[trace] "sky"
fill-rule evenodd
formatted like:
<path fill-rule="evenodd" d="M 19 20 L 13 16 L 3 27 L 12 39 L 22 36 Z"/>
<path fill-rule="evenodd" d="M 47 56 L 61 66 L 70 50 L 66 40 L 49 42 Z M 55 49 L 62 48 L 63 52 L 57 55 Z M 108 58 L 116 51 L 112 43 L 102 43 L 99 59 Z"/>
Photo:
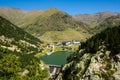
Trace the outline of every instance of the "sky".
<path fill-rule="evenodd" d="M 120 0 L 0 0 L 0 7 L 5 7 L 18 8 L 26 10 L 34 10 L 38 9 L 41 10 L 45 10 L 49 8 L 56 8 L 68 13 L 72 15 L 79 14 L 91 14 L 99 12 L 107 11 L 116 12 L 120 12 Z"/>

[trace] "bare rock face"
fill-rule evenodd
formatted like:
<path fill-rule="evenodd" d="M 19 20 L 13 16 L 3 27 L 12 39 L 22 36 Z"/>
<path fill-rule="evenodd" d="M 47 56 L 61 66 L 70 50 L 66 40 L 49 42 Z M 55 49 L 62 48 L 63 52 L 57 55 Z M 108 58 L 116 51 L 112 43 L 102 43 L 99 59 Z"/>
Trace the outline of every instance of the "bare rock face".
<path fill-rule="evenodd" d="M 104 46 L 100 46 L 103 48 L 100 48 L 99 52 L 98 50 L 96 54 L 91 54 L 87 53 L 83 54 L 83 56 L 79 58 L 78 62 L 77 63 L 75 59 L 72 63 L 69 64 L 69 63 L 64 66 L 68 65 L 67 66 L 66 68 L 65 66 L 63 71 L 62 69 L 62 74 L 61 72 L 57 79 L 58 80 L 69 80 L 67 79 L 72 80 L 120 80 L 120 54 L 114 55 L 116 56 L 110 57 L 110 55 L 111 51 L 106 50 L 106 47 Z"/>
<path fill-rule="evenodd" d="M 115 72 L 116 68 L 115 67 L 115 62 L 111 62 L 113 61 L 109 58 L 108 54 L 109 56 L 110 52 L 111 51 L 106 51 L 105 53 L 101 53 L 99 50 L 96 55 L 91 58 L 91 64 L 90 62 L 89 66 L 86 71 L 85 74 L 84 78 L 87 80 L 91 79 L 92 80 L 103 80 L 110 79 L 113 77 L 111 75 Z"/>
<path fill-rule="evenodd" d="M 116 70 L 116 71 L 113 75 L 113 76 L 115 80 L 120 80 L 120 54 L 119 54 L 114 57 L 117 59 L 117 63 L 115 64 Z"/>

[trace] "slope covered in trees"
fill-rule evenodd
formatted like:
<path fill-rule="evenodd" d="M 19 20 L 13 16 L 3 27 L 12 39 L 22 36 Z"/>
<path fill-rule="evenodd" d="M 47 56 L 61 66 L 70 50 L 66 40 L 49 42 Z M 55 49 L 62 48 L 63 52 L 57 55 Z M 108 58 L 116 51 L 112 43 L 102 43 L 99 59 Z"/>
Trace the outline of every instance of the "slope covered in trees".
<path fill-rule="evenodd" d="M 34 57 L 34 55 L 32 54 L 26 54 L 14 52 L 7 49 L 1 48 L 0 46 L 0 80 L 35 80 L 33 79 L 38 80 L 47 80 L 49 76 L 48 69 L 38 58 Z"/>
<path fill-rule="evenodd" d="M 79 50 L 68 58 L 68 64 L 66 64 L 63 68 L 61 73 L 58 77 L 58 80 L 82 80 L 80 79 L 87 80 L 118 80 L 120 79 L 119 75 L 120 69 L 120 26 L 116 26 L 118 27 L 108 28 L 106 29 L 100 33 L 97 34 L 86 41 L 87 42 L 82 43 L 80 47 L 79 46 Z"/>
<path fill-rule="evenodd" d="M 13 51 L 17 50 L 15 51 L 20 52 L 27 52 L 34 51 L 32 52 L 37 51 L 38 51 L 38 47 L 40 43 L 40 40 L 36 38 L 24 31 L 13 24 L 7 20 L 0 16 L 0 45 L 5 48 L 7 48 Z"/>
<path fill-rule="evenodd" d="M 40 59 L 35 57 L 35 56 L 39 51 L 40 53 L 39 46 L 41 42 L 40 40 L 36 38 L 19 28 L 7 20 L 0 16 L 0 80 L 34 80 L 32 79 L 39 80 L 46 80 L 48 77 L 49 76 L 48 69 L 40 60 Z"/>
<path fill-rule="evenodd" d="M 98 51 L 99 47 L 101 44 L 101 43 L 105 43 L 108 49 L 114 52 L 115 53 L 120 53 L 120 25 L 119 27 L 109 28 L 108 28 L 100 33 L 99 33 L 87 40 L 87 42 L 82 44 L 81 47 L 81 48 L 86 49 L 87 52 L 94 53 L 97 51 Z"/>

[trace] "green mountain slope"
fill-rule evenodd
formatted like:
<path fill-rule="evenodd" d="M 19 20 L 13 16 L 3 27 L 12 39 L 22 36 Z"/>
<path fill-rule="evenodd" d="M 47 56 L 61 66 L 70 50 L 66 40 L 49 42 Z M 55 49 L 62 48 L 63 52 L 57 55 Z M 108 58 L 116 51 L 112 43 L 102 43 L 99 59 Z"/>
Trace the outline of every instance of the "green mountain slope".
<path fill-rule="evenodd" d="M 110 28 L 108 28 L 101 32 L 102 33 L 97 34 L 80 45 L 79 50 L 68 58 L 68 64 L 67 64 L 62 68 L 62 72 L 59 75 L 57 79 L 58 80 L 119 80 L 120 78 L 120 73 L 119 75 L 120 69 L 120 26 L 116 27 Z"/>
<path fill-rule="evenodd" d="M 3 18 L 0 16 L 0 43 L 2 47 L 5 47 L 13 51 L 15 51 L 15 50 L 19 52 L 25 52 L 34 51 L 32 52 L 37 51 L 38 51 L 38 45 L 40 44 L 40 40 L 32 36 L 26 32 L 16 26 L 7 20 Z"/>
<path fill-rule="evenodd" d="M 0 16 L 0 80 L 34 80 L 32 79 L 41 80 L 47 80 L 49 76 L 48 72 L 48 68 L 40 61 L 40 59 L 35 57 L 35 56 L 39 51 L 39 45 L 41 42 L 40 40 L 36 38 L 19 28 L 4 18 Z"/>
<path fill-rule="evenodd" d="M 43 34 L 40 38 L 41 40 L 45 41 L 46 39 L 46 42 L 50 42 L 55 41 L 59 42 L 60 40 L 60 42 L 63 41 L 76 40 L 80 40 L 84 41 L 86 39 L 91 36 L 91 35 L 84 32 L 84 30 L 81 30 L 81 34 L 80 32 L 75 30 L 71 28 L 68 28 L 63 31 L 48 31 Z"/>
<path fill-rule="evenodd" d="M 16 25 L 22 27 L 25 25 L 30 24 L 32 21 L 33 23 L 34 18 L 38 17 L 42 11 L 38 10 L 28 11 L 30 10 L 23 10 L 16 8 L 2 7 L 0 7 L 0 16 L 1 16 L 5 18 Z"/>
<path fill-rule="evenodd" d="M 20 19 L 21 21 L 21 18 L 25 15 L 22 10 L 14 8 L 2 7 L 0 7 L 0 16 L 4 17 L 5 18 L 13 23 L 17 24 L 19 21 Z"/>
<path fill-rule="evenodd" d="M 66 30 L 68 28 L 72 28 L 72 29 L 77 31 L 81 34 L 85 34 L 89 36 L 90 32 L 89 34 L 89 29 L 87 25 L 80 21 L 75 19 L 71 16 L 70 15 L 55 8 L 51 8 L 47 10 L 43 11 L 38 11 L 40 10 L 34 11 L 27 11 L 18 9 L 6 8 L 1 8 L 0 10 L 0 14 L 4 17 L 12 22 L 18 26 L 22 28 L 29 33 L 41 39 L 41 36 L 45 33 L 49 32 L 50 31 L 61 31 L 59 32 Z M 54 33 L 53 33 L 54 35 L 56 34 Z M 86 39 L 85 37 L 84 41 Z M 71 34 L 73 33 L 68 33 Z M 68 36 L 69 41 L 71 38 L 69 40 L 69 38 Z M 54 40 L 53 38 L 52 40 Z M 10 14 L 7 14 L 8 13 Z M 77 40 L 77 37 L 76 38 Z"/>
<path fill-rule="evenodd" d="M 42 34 L 43 36 L 45 32 L 46 33 L 50 31 L 57 31 L 61 32 L 67 30 L 65 29 L 72 28 L 74 30 L 81 32 L 79 33 L 84 33 L 81 31 L 85 31 L 83 32 L 87 34 L 85 35 L 89 34 L 89 33 L 86 28 L 87 28 L 86 24 L 83 23 L 74 19 L 69 15 L 68 14 L 53 8 L 49 9 L 45 11 L 42 13 L 41 14 L 37 19 L 36 17 L 36 22 L 34 22 L 26 27 L 24 29 L 35 36 L 39 38 L 39 36 L 40 38 Z M 53 33 L 54 36 L 56 33 Z M 73 33 L 68 33 L 71 34 Z M 51 36 L 50 38 L 52 38 Z"/>
<path fill-rule="evenodd" d="M 101 12 L 94 14 L 79 14 L 72 17 L 76 17 L 74 18 L 78 19 L 89 25 L 90 28 L 93 28 L 98 25 L 102 22 L 107 18 L 109 18 L 109 17 L 118 15 L 120 13 L 111 12 L 105 11 L 107 12 Z"/>
<path fill-rule="evenodd" d="M 109 27 L 119 26 L 120 24 L 120 15 L 116 15 L 118 16 L 112 16 L 108 18 L 107 18 L 93 29 L 95 32 L 99 32 Z"/>

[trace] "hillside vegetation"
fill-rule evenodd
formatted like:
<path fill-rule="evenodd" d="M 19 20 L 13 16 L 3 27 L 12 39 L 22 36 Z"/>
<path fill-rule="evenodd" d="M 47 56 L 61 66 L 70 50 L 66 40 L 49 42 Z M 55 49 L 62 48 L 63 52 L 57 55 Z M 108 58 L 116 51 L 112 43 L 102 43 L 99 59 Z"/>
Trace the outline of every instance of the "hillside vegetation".
<path fill-rule="evenodd" d="M 1 16 L 5 18 L 16 25 L 22 27 L 29 24 L 34 21 L 35 18 L 39 16 L 42 11 L 40 10 L 32 10 L 34 11 L 24 10 L 16 8 L 2 7 L 0 7 L 0 16 Z"/>
<path fill-rule="evenodd" d="M 35 55 L 40 52 L 39 46 L 41 43 L 42 42 L 38 39 L 29 34 L 16 26 L 4 18 L 0 16 L 0 80 L 32 80 L 34 79 L 39 80 L 47 80 L 47 79 L 49 76 L 48 69 L 39 58 L 36 58 Z"/>
<path fill-rule="evenodd" d="M 57 80 L 90 80 L 119 80 L 120 78 L 120 73 L 119 75 L 120 69 L 119 70 L 120 66 L 120 26 L 116 27 L 110 28 L 108 28 L 101 32 L 102 33 L 97 34 L 80 45 L 79 50 L 68 58 L 68 64 L 65 65 L 62 70 L 62 73 L 59 75 Z"/>
<path fill-rule="evenodd" d="M 106 12 L 101 12 L 94 14 L 78 14 L 74 16 L 73 17 L 80 20 L 89 25 L 90 28 L 94 28 L 95 27 L 101 23 L 106 19 L 112 16 L 116 16 L 120 13 L 111 12 L 105 11 Z"/>
<path fill-rule="evenodd" d="M 59 42 L 64 41 L 77 40 L 82 40 L 80 41 L 88 40 L 86 39 L 92 35 L 89 34 L 85 35 L 87 34 L 83 31 L 85 30 L 80 29 L 82 30 L 80 31 L 84 33 L 80 33 L 80 32 L 75 30 L 71 28 L 67 28 L 69 29 L 65 29 L 64 31 L 48 31 L 43 34 L 40 38 L 40 39 L 44 41 L 47 40 L 46 42 L 50 42 L 54 41 Z M 55 33 L 55 34 L 54 35 L 54 33 Z"/>
<path fill-rule="evenodd" d="M 109 27 L 119 26 L 120 24 L 120 15 L 116 15 L 118 16 L 112 16 L 108 18 L 106 18 L 103 22 L 96 26 L 95 27 L 93 30 L 96 34 L 97 33 Z"/>
<path fill-rule="evenodd" d="M 41 39 L 41 36 L 50 31 L 57 31 L 61 32 L 66 30 L 66 29 L 70 28 L 74 30 L 75 30 L 81 34 L 85 34 L 89 36 L 88 37 L 91 37 L 88 35 L 90 35 L 89 29 L 87 25 L 84 23 L 76 19 L 75 19 L 71 16 L 70 15 L 55 8 L 51 8 L 47 10 L 43 11 L 36 10 L 34 11 L 27 11 L 18 9 L 6 8 L 1 8 L 0 11 L 0 15 L 9 20 L 18 26 L 22 28 L 29 33 L 35 36 L 40 39 Z M 79 39 L 83 39 L 82 35 Z M 70 40 L 69 36 L 67 36 L 69 40 Z M 86 37 L 84 37 L 84 39 L 85 41 Z M 5 13 L 8 12 L 9 14 Z M 19 14 L 18 15 L 18 16 L 15 15 Z M 55 35 L 55 33 L 52 34 Z M 78 37 L 74 38 L 77 39 L 77 38 Z M 73 33 L 68 33 L 71 34 Z M 48 37 L 51 38 L 53 37 Z M 54 40 L 53 38 L 52 40 Z M 47 41 L 46 39 L 45 41 Z M 64 40 L 64 37 L 63 38 Z"/>
<path fill-rule="evenodd" d="M 24 31 L 13 24 L 7 20 L 3 18 L 0 16 L 0 44 L 3 48 L 7 48 L 13 51 L 17 50 L 15 51 L 20 52 L 27 52 L 34 51 L 32 52 L 37 51 L 38 51 L 38 47 L 40 43 L 40 40 L 36 38 Z"/>
<path fill-rule="evenodd" d="M 82 33 L 86 33 L 86 35 L 89 34 L 89 33 L 86 28 L 86 25 L 83 23 L 79 21 L 77 21 L 71 17 L 71 16 L 66 13 L 65 13 L 53 8 L 54 9 L 49 9 L 47 10 L 37 18 L 37 21 L 29 25 L 25 28 L 27 31 L 31 33 L 35 36 L 39 38 L 40 37 L 43 35 L 44 37 L 44 33 L 49 33 L 49 31 L 53 31 L 54 33 L 52 34 L 55 35 L 57 34 L 55 32 L 58 31 L 62 33 L 62 31 L 64 31 L 69 28 L 70 28 L 77 31 L 82 34 Z M 51 35 L 47 38 L 53 38 L 50 36 L 53 36 Z M 58 36 L 58 40 L 60 38 L 62 38 Z M 69 40 L 70 40 L 69 36 L 67 36 Z M 63 39 L 64 41 L 64 37 L 62 37 Z M 68 33 L 71 34 L 73 33 Z M 51 39 L 53 40 L 55 39 Z M 80 31 L 81 30 L 83 31 Z M 77 40 L 77 37 L 76 38 Z"/>

